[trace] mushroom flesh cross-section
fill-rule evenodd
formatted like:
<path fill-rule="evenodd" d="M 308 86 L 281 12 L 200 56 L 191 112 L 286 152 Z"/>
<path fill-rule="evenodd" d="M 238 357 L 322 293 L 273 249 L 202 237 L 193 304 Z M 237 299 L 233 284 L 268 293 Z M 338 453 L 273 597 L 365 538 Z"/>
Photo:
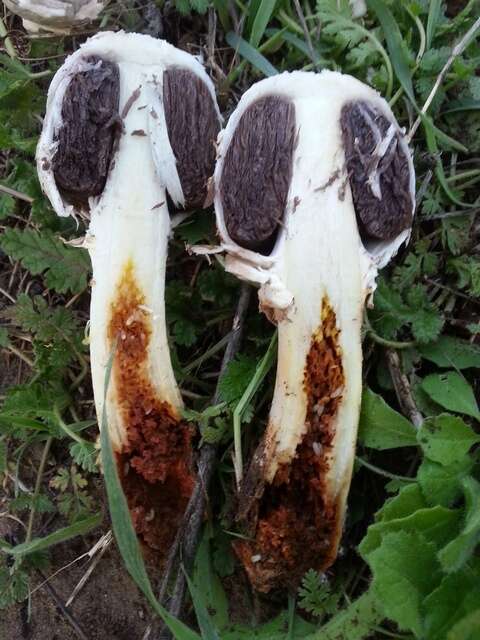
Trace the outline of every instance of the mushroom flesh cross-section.
<path fill-rule="evenodd" d="M 164 554 L 172 540 L 194 484 L 190 425 L 181 419 L 182 401 L 172 368 L 167 338 L 164 297 L 167 244 L 172 225 L 167 206 L 167 192 L 175 206 L 189 209 L 202 206 L 207 196 L 207 182 L 214 169 L 215 141 L 221 123 L 212 83 L 196 58 L 161 41 L 140 34 L 99 33 L 68 58 L 51 82 L 42 134 L 37 151 L 38 171 L 42 187 L 59 216 L 87 216 L 90 222 L 85 244 L 91 256 L 93 270 L 90 325 L 91 366 L 97 417 L 102 417 L 105 373 L 111 352 L 115 352 L 106 401 L 109 434 L 117 460 L 117 468 L 139 539 L 147 546 Z"/>
<path fill-rule="evenodd" d="M 361 329 L 365 302 L 374 289 L 377 270 L 384 266 L 410 236 L 414 207 L 414 172 L 411 157 L 402 133 L 387 103 L 372 89 L 348 75 L 325 71 L 319 74 L 301 72 L 285 73 L 259 82 L 244 94 L 224 131 L 220 132 L 215 175 L 215 209 L 228 271 L 259 286 L 260 307 L 278 326 L 278 359 L 275 390 L 266 431 L 240 484 L 239 518 L 249 536 L 233 545 L 255 588 L 265 592 L 276 586 L 296 586 L 306 569 L 326 570 L 336 557 L 343 524 L 353 464 L 361 398 L 362 370 Z M 237 453 L 237 479 L 241 475 Z"/>

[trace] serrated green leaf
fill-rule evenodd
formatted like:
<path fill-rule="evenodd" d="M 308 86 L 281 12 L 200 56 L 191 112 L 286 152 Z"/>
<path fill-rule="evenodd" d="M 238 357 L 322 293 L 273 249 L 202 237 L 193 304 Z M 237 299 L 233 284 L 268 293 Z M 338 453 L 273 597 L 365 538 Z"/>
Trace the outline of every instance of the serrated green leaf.
<path fill-rule="evenodd" d="M 436 342 L 425 345 L 421 345 L 418 349 L 423 357 L 433 362 L 440 367 L 452 367 L 456 369 L 463 369 L 473 367 L 480 368 L 480 346 L 457 337 L 452 336 L 442 335 Z"/>
<path fill-rule="evenodd" d="M 418 432 L 418 441 L 422 448 L 427 458 L 433 461 L 444 465 L 448 465 L 462 460 L 474 444 L 480 442 L 480 436 L 473 431 L 462 419 L 448 414 L 441 414 L 441 415 L 425 420 L 420 428 Z"/>
<path fill-rule="evenodd" d="M 372 555 L 381 545 L 386 536 L 392 533 L 402 532 L 416 534 L 421 534 L 438 549 L 447 543 L 447 541 L 457 533 L 460 516 L 458 512 L 440 505 L 419 509 L 410 514 L 405 516 L 377 522 L 370 526 L 365 537 L 359 545 L 359 550 L 363 558 L 369 563 Z"/>
<path fill-rule="evenodd" d="M 359 440 L 365 446 L 375 449 L 382 450 L 417 445 L 415 429 L 411 423 L 400 414 L 387 405 L 381 396 L 367 388 L 363 390 L 359 427 Z"/>
<path fill-rule="evenodd" d="M 462 482 L 465 498 L 465 509 L 466 513 L 464 526 L 460 534 L 450 542 L 440 551 L 438 556 L 443 569 L 448 573 L 457 571 L 463 567 L 470 558 L 480 540 L 480 483 L 472 477 L 468 475 Z"/>
<path fill-rule="evenodd" d="M 87 279 L 90 269 L 90 261 L 86 250 L 67 246 L 50 232 L 44 230 L 41 234 L 31 229 L 21 230 L 10 228 L 5 231 L 1 243 L 1 248 L 11 257 L 21 262 L 24 268 L 28 269 L 33 275 L 43 274 L 47 287 L 52 288 L 61 293 L 79 293 L 85 290 L 87 285 Z"/>
<path fill-rule="evenodd" d="M 389 533 L 384 536 L 379 547 L 369 555 L 368 559 L 373 575 L 373 589 L 387 616 L 396 623 L 401 630 L 413 631 L 417 637 L 424 637 L 424 626 L 422 610 L 425 597 L 438 585 L 441 579 L 440 566 L 436 557 L 436 546 L 423 536 L 416 532 L 399 531 L 394 533 Z"/>
<path fill-rule="evenodd" d="M 6 218 L 14 213 L 15 209 L 15 201 L 13 197 L 7 194 L 0 194 L 0 219 Z"/>
<path fill-rule="evenodd" d="M 421 383 L 422 389 L 437 403 L 448 410 L 467 415 L 480 420 L 480 412 L 471 386 L 463 377 L 456 372 L 452 371 L 444 373 L 428 375 Z"/>
<path fill-rule="evenodd" d="M 241 398 L 256 370 L 258 364 L 257 360 L 249 356 L 242 354 L 238 354 L 235 359 L 229 363 L 226 370 L 219 383 L 219 390 L 223 401 L 231 404 L 235 403 Z"/>
<path fill-rule="evenodd" d="M 372 632 L 381 622 L 385 617 L 382 605 L 373 590 L 370 589 L 352 602 L 345 608 L 331 618 L 328 622 L 315 632 L 310 635 L 306 636 L 305 640 L 338 640 L 346 638 L 349 640 L 363 640 L 371 636 Z"/>

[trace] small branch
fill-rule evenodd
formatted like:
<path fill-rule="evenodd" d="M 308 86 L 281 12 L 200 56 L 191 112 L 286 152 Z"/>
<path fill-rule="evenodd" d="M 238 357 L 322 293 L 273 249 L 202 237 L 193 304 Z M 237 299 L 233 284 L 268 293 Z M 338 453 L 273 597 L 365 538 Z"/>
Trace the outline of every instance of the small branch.
<path fill-rule="evenodd" d="M 34 198 L 31 197 L 23 193 L 9 187 L 5 185 L 0 184 L 0 191 L 15 198 L 22 200 L 30 204 L 34 203 Z"/>
<path fill-rule="evenodd" d="M 216 455 L 216 446 L 209 444 L 205 444 L 201 447 L 197 473 L 197 481 L 185 512 L 182 525 L 179 530 L 170 551 L 160 589 L 160 602 L 164 601 L 167 589 L 176 570 L 176 577 L 171 600 L 168 608 L 170 613 L 176 617 L 180 617 L 183 609 L 186 590 L 185 574 L 179 566 L 180 560 L 188 573 L 191 569 L 198 544 L 208 496 L 208 487 L 213 474 Z M 240 348 L 245 320 L 249 305 L 251 293 L 251 286 L 243 283 L 232 327 L 224 354 L 215 392 L 212 402 L 213 405 L 220 403 L 220 382 L 225 374 L 229 363 L 233 360 Z M 158 638 L 171 638 L 169 632 L 164 629 Z M 143 636 L 143 640 L 150 638 L 151 626 Z"/>
<path fill-rule="evenodd" d="M 385 351 L 388 366 L 398 400 L 403 413 L 408 417 L 414 426 L 418 429 L 423 424 L 423 416 L 418 410 L 411 389 L 410 383 L 407 377 L 402 370 L 399 355 L 394 349 L 388 348 Z"/>

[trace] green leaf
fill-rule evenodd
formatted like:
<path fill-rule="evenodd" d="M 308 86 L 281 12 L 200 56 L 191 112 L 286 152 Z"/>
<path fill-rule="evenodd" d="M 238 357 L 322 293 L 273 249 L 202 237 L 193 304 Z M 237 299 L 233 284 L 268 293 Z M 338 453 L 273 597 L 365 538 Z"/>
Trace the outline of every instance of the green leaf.
<path fill-rule="evenodd" d="M 426 48 L 427 52 L 430 49 L 435 33 L 438 24 L 441 16 L 442 0 L 430 0 L 429 5 L 429 9 L 427 22 L 426 35 Z"/>
<path fill-rule="evenodd" d="M 9 336 L 8 329 L 5 327 L 0 327 L 0 347 L 3 348 L 7 347 L 9 344 Z"/>
<path fill-rule="evenodd" d="M 50 232 L 44 230 L 41 234 L 31 229 L 21 230 L 10 228 L 5 231 L 0 245 L 9 256 L 17 260 L 34 275 L 44 274 L 46 286 L 52 288 L 61 293 L 79 293 L 85 290 L 87 285 L 87 278 L 90 271 L 90 261 L 86 250 L 67 246 Z"/>
<path fill-rule="evenodd" d="M 468 476 L 462 481 L 465 497 L 465 504 L 466 514 L 464 527 L 459 535 L 442 549 L 439 553 L 439 559 L 444 571 L 449 573 L 460 570 L 470 558 L 475 548 L 480 540 L 480 483 L 472 477 Z"/>
<path fill-rule="evenodd" d="M 453 336 L 442 335 L 436 342 L 425 345 L 421 345 L 418 349 L 423 357 L 433 362 L 440 367 L 452 367 L 456 369 L 463 369 L 473 367 L 480 368 L 480 346 Z"/>
<path fill-rule="evenodd" d="M 265 624 L 256 627 L 252 627 L 244 625 L 236 625 L 226 632 L 222 633 L 222 640 L 287 640 L 287 632 L 290 620 L 288 611 L 282 611 L 276 618 Z M 293 628 L 293 636 L 290 640 L 306 640 L 306 638 L 312 639 L 308 634 L 314 630 L 314 626 L 299 616 L 295 616 Z"/>
<path fill-rule="evenodd" d="M 480 420 L 480 412 L 471 386 L 464 378 L 456 372 L 451 371 L 445 373 L 428 375 L 421 383 L 422 389 L 436 402 L 447 410 L 465 414 Z"/>
<path fill-rule="evenodd" d="M 418 432 L 418 441 L 422 448 L 427 458 L 443 465 L 448 465 L 462 460 L 474 444 L 480 442 L 480 437 L 461 419 L 448 414 L 441 414 L 441 415 L 425 420 Z"/>
<path fill-rule="evenodd" d="M 382 27 L 391 61 L 396 74 L 406 94 L 415 106 L 415 100 L 409 62 L 406 52 L 402 36 L 398 25 L 390 11 L 382 0 L 367 0 L 367 7 L 375 13 Z"/>
<path fill-rule="evenodd" d="M 12 196 L 2 193 L 0 196 L 0 220 L 6 218 L 14 213 L 15 209 L 15 200 Z"/>
<path fill-rule="evenodd" d="M 19 544 L 13 547 L 2 547 L 2 550 L 10 555 L 17 556 L 23 556 L 46 549 L 50 547 L 80 535 L 84 535 L 99 526 L 102 521 L 103 517 L 101 513 L 79 520 L 73 524 L 58 530 L 42 538 L 36 538 L 28 542 Z"/>
<path fill-rule="evenodd" d="M 195 599 L 202 603 L 202 607 L 209 615 L 215 628 L 221 630 L 225 628 L 229 622 L 228 609 L 228 601 L 225 592 L 219 579 L 213 568 L 211 560 L 211 536 L 210 527 L 206 526 L 204 531 L 203 536 L 198 548 L 196 556 L 192 581 L 192 585 L 195 593 Z"/>
<path fill-rule="evenodd" d="M 7 446 L 5 440 L 1 439 L 0 440 L 0 474 L 3 474 L 7 468 Z"/>
<path fill-rule="evenodd" d="M 278 70 L 261 54 L 258 51 L 242 38 L 232 31 L 226 34 L 226 40 L 229 45 L 238 51 L 239 54 L 249 62 L 264 75 L 268 77 L 278 74 Z"/>
<path fill-rule="evenodd" d="M 423 536 L 416 532 L 399 531 L 386 534 L 379 547 L 369 555 L 368 561 L 373 574 L 373 590 L 383 607 L 385 614 L 398 625 L 399 629 L 413 631 L 417 637 L 424 637 L 422 607 L 424 599 L 440 583 L 441 575 L 439 564 L 436 558 L 436 547 Z"/>
<path fill-rule="evenodd" d="M 359 546 L 359 550 L 363 558 L 369 563 L 374 552 L 382 545 L 384 540 L 389 534 L 402 532 L 422 535 L 438 548 L 444 546 L 452 536 L 456 535 L 458 529 L 459 513 L 440 505 L 436 505 L 432 507 L 419 509 L 405 516 L 389 520 L 382 520 L 370 526 L 365 537 Z"/>
<path fill-rule="evenodd" d="M 218 633 L 209 612 L 206 607 L 202 596 L 186 572 L 185 577 L 189 588 L 197 619 L 197 621 L 201 631 L 202 640 L 220 640 Z"/>
<path fill-rule="evenodd" d="M 305 640 L 339 640 L 343 639 L 354 640 L 363 640 L 371 636 L 372 632 L 381 622 L 385 618 L 383 609 L 378 598 L 371 588 L 368 591 L 352 602 L 345 608 L 331 618 L 328 622 L 315 632 L 310 635 L 306 636 Z"/>
<path fill-rule="evenodd" d="M 236 403 L 241 398 L 247 387 L 257 368 L 258 364 L 257 360 L 249 356 L 242 354 L 238 354 L 235 359 L 229 363 L 226 370 L 219 383 L 219 389 L 222 400 L 230 404 Z"/>
<path fill-rule="evenodd" d="M 480 608 L 473 611 L 457 622 L 450 630 L 447 635 L 447 640 L 477 640 L 480 636 Z"/>
<path fill-rule="evenodd" d="M 199 635 L 171 615 L 156 599 L 147 573 L 141 551 L 132 522 L 126 498 L 123 492 L 119 478 L 109 435 L 106 408 L 107 404 L 106 400 L 114 354 L 113 349 L 106 368 L 104 390 L 104 400 L 102 420 L 100 432 L 102 460 L 105 482 L 113 529 L 122 558 L 129 573 L 143 593 L 154 610 L 163 620 L 177 640 L 199 640 Z"/>
<path fill-rule="evenodd" d="M 400 447 L 417 445 L 415 429 L 411 423 L 400 414 L 387 405 L 381 396 L 367 388 L 363 390 L 359 427 L 359 440 L 365 446 L 380 450 L 391 449 Z"/>
<path fill-rule="evenodd" d="M 462 492 L 462 483 L 464 478 L 469 475 L 473 466 L 474 462 L 471 456 L 467 455 L 462 459 L 448 465 L 444 465 L 424 459 L 417 472 L 417 478 L 428 504 L 449 506 L 459 498 Z"/>
<path fill-rule="evenodd" d="M 251 45 L 256 48 L 259 44 L 264 34 L 266 28 L 275 9 L 278 0 L 261 0 L 253 22 L 249 40 Z"/>
<path fill-rule="evenodd" d="M 439 586 L 430 594 L 426 598 L 424 602 L 425 616 L 425 637 L 437 640 L 460 640 L 461 635 L 451 635 L 458 622 L 473 612 L 477 610 L 480 600 L 480 575 L 478 571 L 466 570 L 445 576 Z M 470 640 L 477 640 L 478 635 L 465 635 Z"/>

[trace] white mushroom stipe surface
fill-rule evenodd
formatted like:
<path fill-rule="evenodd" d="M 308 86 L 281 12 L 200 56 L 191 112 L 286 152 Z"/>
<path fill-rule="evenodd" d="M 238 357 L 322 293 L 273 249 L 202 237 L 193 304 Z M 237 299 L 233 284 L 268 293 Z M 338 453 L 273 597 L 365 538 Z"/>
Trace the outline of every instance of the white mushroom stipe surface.
<path fill-rule="evenodd" d="M 224 131 L 220 132 L 215 173 L 215 210 L 228 271 L 259 286 L 260 307 L 279 327 L 278 359 L 275 389 L 266 432 L 243 478 L 237 450 L 237 478 L 241 480 L 239 518 L 251 539 L 238 541 L 234 546 L 255 588 L 263 592 L 279 586 L 295 585 L 307 569 L 325 570 L 337 556 L 352 471 L 361 398 L 362 372 L 361 330 L 364 305 L 373 292 L 378 269 L 385 266 L 410 236 L 414 209 L 414 171 L 409 149 L 388 104 L 377 92 L 352 77 L 328 71 L 318 74 L 302 72 L 286 73 L 258 82 L 244 94 Z"/>
<path fill-rule="evenodd" d="M 136 531 L 144 544 L 163 554 L 168 548 L 193 487 L 191 427 L 181 419 L 182 400 L 173 373 L 167 339 L 164 296 L 167 247 L 171 226 L 166 194 L 179 206 L 192 209 L 204 202 L 215 159 L 214 145 L 221 121 L 213 86 L 201 64 L 192 56 L 150 36 L 119 32 L 97 34 L 66 60 L 53 79 L 49 91 L 43 130 L 37 149 L 37 166 L 42 187 L 59 216 L 72 215 L 90 220 L 85 244 L 91 256 L 93 273 L 90 319 L 90 345 L 92 376 L 97 415 L 102 417 L 105 371 L 112 349 L 116 352 L 106 401 L 108 428 Z"/>

